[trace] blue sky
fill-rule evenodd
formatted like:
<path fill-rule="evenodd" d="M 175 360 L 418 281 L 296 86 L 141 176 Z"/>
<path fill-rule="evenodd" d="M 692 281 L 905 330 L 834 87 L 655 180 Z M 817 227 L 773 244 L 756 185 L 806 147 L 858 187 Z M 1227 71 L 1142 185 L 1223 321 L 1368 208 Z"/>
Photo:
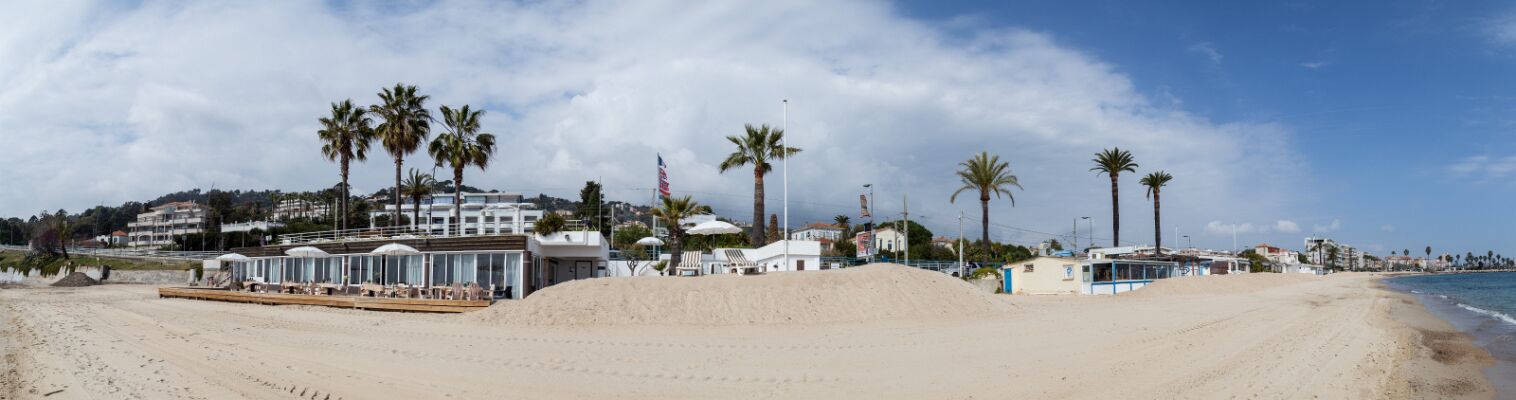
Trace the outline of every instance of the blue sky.
<path fill-rule="evenodd" d="M 945 1 L 903 4 L 911 15 L 949 25 L 1017 26 L 1052 33 L 1058 41 L 1094 54 L 1132 77 L 1138 89 L 1156 98 L 1175 97 L 1188 111 L 1219 121 L 1269 121 L 1290 126 L 1297 139 L 1295 147 L 1313 172 L 1311 181 L 1298 182 L 1298 189 L 1321 210 L 1316 217 L 1355 221 L 1334 235 L 1351 242 L 1379 245 L 1385 250 L 1439 244 L 1436 248 L 1511 249 L 1510 234 L 1516 211 L 1504 206 L 1513 191 L 1510 174 L 1464 171 L 1457 166 L 1473 157 L 1504 158 L 1516 151 L 1516 44 L 1490 37 L 1516 8 L 1508 2 L 1395 1 L 1391 2 L 1126 2 L 1122 1 L 1052 2 Z"/>
<path fill-rule="evenodd" d="M 1163 168 L 1177 178 L 1164 192 L 1164 244 L 1175 244 L 1174 229 L 1203 247 L 1230 248 L 1235 225 L 1241 246 L 1263 241 L 1298 248 L 1303 236 L 1321 233 L 1379 254 L 1400 248 L 1516 253 L 1505 232 L 1516 220 L 1504 201 L 1516 188 L 1516 5 L 1491 2 L 1352 2 L 1272 4 L 1221 2 L 1020 2 L 740 1 L 693 4 L 672 0 L 573 2 L 414 2 L 399 8 L 366 2 L 22 2 L 11 7 L 25 18 L 0 27 L 0 141 L 12 145 L 0 168 L 9 173 L 0 197 L 0 216 L 143 200 L 189 188 L 310 190 L 335 184 L 337 168 L 319 156 L 315 121 L 333 101 L 373 102 L 378 88 L 402 81 L 417 85 L 439 105 L 469 104 L 486 109 L 485 126 L 505 144 L 490 170 L 467 172 L 466 184 L 572 198 L 585 180 L 604 179 L 610 198 L 642 202 L 653 183 L 654 154 L 664 154 L 675 193 L 691 194 L 726 216 L 749 219 L 752 175 L 715 169 L 744 123 L 782 124 L 781 99 L 789 99 L 791 143 L 807 150 L 791 162 L 791 225 L 853 214 L 862 183 L 876 183 L 880 213 L 895 214 L 905 205 L 936 233 L 956 233 L 958 212 L 977 221 L 978 204 L 948 201 L 956 163 L 984 150 L 1006 158 L 1027 189 L 991 204 L 992 238 L 1023 244 L 1069 235 L 1079 216 L 1095 216 L 1096 241 L 1110 242 L 1109 182 L 1087 171 L 1091 154 L 1113 145 L 1133 150 L 1142 169 L 1121 179 L 1122 241 L 1127 245 L 1153 242 L 1152 206 L 1137 183 L 1138 175 Z M 363 192 L 390 185 L 392 165 L 382 155 L 354 167 L 353 184 Z M 769 178 L 769 213 L 779 213 L 778 174 Z M 433 160 L 416 153 L 406 163 L 429 171 Z"/>

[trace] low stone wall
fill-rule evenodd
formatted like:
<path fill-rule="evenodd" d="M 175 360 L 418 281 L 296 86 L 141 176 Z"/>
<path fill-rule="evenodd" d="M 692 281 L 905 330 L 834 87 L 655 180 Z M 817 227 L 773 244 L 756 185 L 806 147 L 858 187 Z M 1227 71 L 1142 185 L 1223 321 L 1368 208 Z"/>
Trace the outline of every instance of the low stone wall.
<path fill-rule="evenodd" d="M 193 275 L 193 271 L 161 270 L 110 270 L 108 279 L 103 282 L 108 283 L 147 284 L 186 284 L 190 283 Z"/>
<path fill-rule="evenodd" d="M 8 283 L 32 286 L 47 286 L 68 275 L 69 271 L 65 270 L 55 275 L 43 275 L 40 270 L 34 270 L 24 274 L 16 270 L 6 269 L 0 271 L 0 283 Z M 73 272 L 81 272 L 93 279 L 100 280 L 102 275 L 102 269 L 99 267 L 75 267 Z"/>
<path fill-rule="evenodd" d="M 178 285 L 189 284 L 193 275 L 193 271 L 187 270 L 111 270 L 105 274 L 101 267 L 86 266 L 74 268 L 74 272 L 81 272 L 94 279 L 107 283 L 148 284 L 173 284 Z M 48 286 L 68 275 L 68 271 L 62 271 L 55 275 L 43 275 L 40 270 L 34 270 L 24 274 L 15 270 L 0 270 L 0 283 L 18 284 L 28 286 Z M 107 276 L 102 280 L 103 275 Z"/>
<path fill-rule="evenodd" d="M 987 293 L 996 293 L 997 289 L 1001 289 L 1003 286 L 999 278 L 995 277 L 992 277 L 987 279 L 980 279 L 970 280 L 969 282 L 977 288 L 986 292 Z"/>

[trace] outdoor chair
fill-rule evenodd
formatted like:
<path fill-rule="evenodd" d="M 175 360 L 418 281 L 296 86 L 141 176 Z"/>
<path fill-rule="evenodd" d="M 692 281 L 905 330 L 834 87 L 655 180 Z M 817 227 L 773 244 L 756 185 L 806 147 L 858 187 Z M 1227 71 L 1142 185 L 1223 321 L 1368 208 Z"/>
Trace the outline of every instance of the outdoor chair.
<path fill-rule="evenodd" d="M 741 250 L 729 249 L 724 251 L 729 262 L 728 268 L 729 272 L 741 275 L 757 273 L 761 273 L 759 267 L 754 263 L 746 259 Z"/>
<path fill-rule="evenodd" d="M 702 251 L 686 251 L 682 253 L 681 261 L 675 270 L 675 276 L 686 276 L 684 272 L 690 272 L 690 276 L 698 276 L 701 271 Z"/>
<path fill-rule="evenodd" d="M 463 297 L 464 293 L 463 284 L 455 282 L 450 286 L 448 298 L 452 300 L 459 300 Z"/>

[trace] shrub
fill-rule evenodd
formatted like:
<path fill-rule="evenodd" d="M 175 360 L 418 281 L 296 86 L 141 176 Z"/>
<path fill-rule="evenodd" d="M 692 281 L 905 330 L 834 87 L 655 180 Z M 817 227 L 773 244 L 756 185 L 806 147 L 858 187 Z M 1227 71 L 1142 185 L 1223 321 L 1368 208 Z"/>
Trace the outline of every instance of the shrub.
<path fill-rule="evenodd" d="M 987 279 L 991 277 L 998 279 L 1001 277 L 1001 272 L 997 269 L 989 267 L 981 267 L 976 269 L 970 274 L 969 279 L 974 280 L 983 279 Z"/>

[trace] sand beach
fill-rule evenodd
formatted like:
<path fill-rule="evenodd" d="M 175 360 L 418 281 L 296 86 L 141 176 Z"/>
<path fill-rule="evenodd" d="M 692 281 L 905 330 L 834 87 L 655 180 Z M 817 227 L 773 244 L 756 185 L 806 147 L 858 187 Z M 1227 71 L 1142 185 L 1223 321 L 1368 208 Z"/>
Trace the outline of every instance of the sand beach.
<path fill-rule="evenodd" d="M 1492 361 L 1462 334 L 1426 312 L 1413 296 L 1385 289 L 1373 274 L 1299 275 L 1262 274 L 1169 279 L 1138 291 L 1117 296 L 1010 296 L 989 294 L 937 273 L 890 266 L 874 266 L 842 270 L 741 277 L 591 279 L 550 287 L 524 300 L 502 302 L 484 311 L 454 315 L 403 314 L 298 306 L 269 306 L 158 298 L 153 285 L 0 289 L 0 399 L 149 398 L 153 399 L 584 398 L 663 399 L 676 398 L 1492 398 L 1495 392 L 1480 371 Z"/>

